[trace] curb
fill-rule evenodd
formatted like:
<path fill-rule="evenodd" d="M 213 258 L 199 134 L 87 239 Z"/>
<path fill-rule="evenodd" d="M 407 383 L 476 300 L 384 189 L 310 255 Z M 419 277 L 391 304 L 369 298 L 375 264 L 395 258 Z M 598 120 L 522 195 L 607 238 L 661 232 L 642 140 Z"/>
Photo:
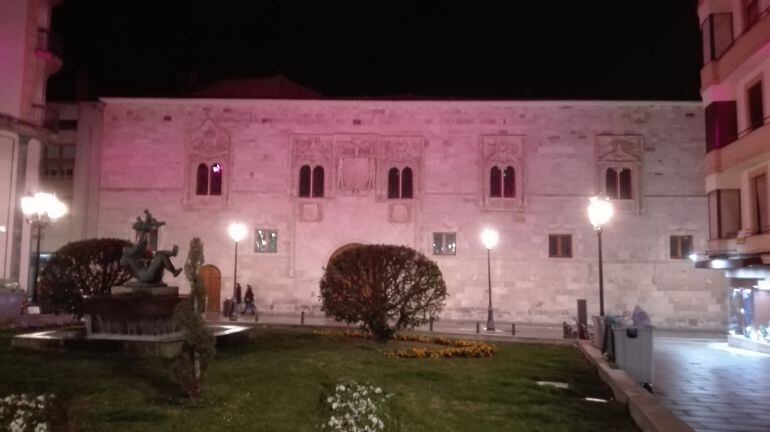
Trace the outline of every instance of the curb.
<path fill-rule="evenodd" d="M 656 398 L 632 379 L 624 370 L 612 367 L 602 356 L 600 351 L 585 340 L 579 340 L 577 346 L 587 359 L 597 370 L 601 379 L 611 387 L 615 399 L 627 405 L 632 418 L 639 428 L 645 432 L 694 432 L 691 428 L 660 403 Z"/>

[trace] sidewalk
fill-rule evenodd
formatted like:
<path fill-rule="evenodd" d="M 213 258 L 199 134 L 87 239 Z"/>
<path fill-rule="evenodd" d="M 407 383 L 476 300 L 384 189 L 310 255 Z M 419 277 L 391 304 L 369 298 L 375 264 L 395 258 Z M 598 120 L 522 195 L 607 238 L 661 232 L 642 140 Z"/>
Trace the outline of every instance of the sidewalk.
<path fill-rule="evenodd" d="M 486 332 L 486 321 L 466 321 L 440 320 L 433 323 L 433 331 L 437 333 L 445 333 L 461 335 L 473 335 L 477 334 L 504 338 L 509 337 L 543 339 L 563 339 L 563 328 L 559 325 L 520 323 L 515 323 L 515 335 L 512 331 L 511 322 L 496 322 L 495 332 Z M 297 326 L 303 325 L 303 318 L 297 315 L 267 314 L 260 314 L 257 324 L 265 324 Z M 306 316 L 304 320 L 304 326 L 321 327 L 332 327 L 356 329 L 357 326 L 321 317 L 312 317 Z M 206 318 L 210 323 L 225 324 L 231 324 L 235 322 L 224 316 L 220 314 L 207 314 Z M 251 324 L 255 323 L 253 315 L 238 315 L 237 324 Z M 419 332 L 430 332 L 430 325 L 425 325 L 414 328 Z"/>

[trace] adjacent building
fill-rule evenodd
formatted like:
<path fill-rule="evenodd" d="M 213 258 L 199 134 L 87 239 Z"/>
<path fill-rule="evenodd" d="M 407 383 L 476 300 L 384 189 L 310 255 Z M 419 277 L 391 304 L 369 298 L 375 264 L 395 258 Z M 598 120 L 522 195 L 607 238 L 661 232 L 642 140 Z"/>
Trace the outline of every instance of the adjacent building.
<path fill-rule="evenodd" d="M 49 29 L 51 9 L 57 4 L 58 0 L 3 0 L 0 4 L 0 106 L 0 279 L 21 281 L 24 287 L 29 276 L 31 234 L 20 209 L 20 196 L 41 191 L 40 180 L 40 159 L 45 145 L 54 140 L 58 121 L 55 111 L 46 107 L 46 83 L 49 76 L 61 68 L 62 41 Z"/>
<path fill-rule="evenodd" d="M 696 265 L 703 268 L 723 269 L 729 283 L 728 297 L 730 343 L 770 352 L 770 269 L 770 219 L 768 179 L 770 164 L 770 128 L 767 124 L 768 94 L 766 83 L 770 80 L 770 0 L 700 0 L 697 11 L 702 25 L 704 65 L 701 71 L 702 97 L 705 110 L 706 131 L 705 182 L 709 203 L 709 237 L 708 246 Z"/>
<path fill-rule="evenodd" d="M 576 316 L 576 300 L 587 299 L 591 313 L 598 313 L 597 237 L 587 218 L 588 197 L 601 192 L 611 197 L 617 212 L 603 233 L 606 312 L 626 315 L 638 304 L 646 309 L 658 327 L 723 329 L 726 321 L 726 285 L 721 271 L 695 270 L 687 257 L 695 250 L 708 249 L 708 206 L 703 184 L 704 115 L 698 103 L 642 102 L 395 101 L 230 99 L 146 99 L 106 98 L 92 108 L 94 132 L 86 157 L 77 156 L 74 173 L 74 201 L 82 193 L 88 206 L 72 205 L 88 222 L 83 235 L 134 239 L 130 223 L 146 209 L 167 223 L 153 238 L 156 248 L 181 247 L 177 263 L 182 264 L 190 239 L 198 235 L 203 240 L 207 265 L 203 271 L 209 290 L 209 310 L 219 310 L 222 301 L 232 295 L 234 246 L 227 233 L 228 224 L 238 221 L 249 225 L 249 235 L 238 247 L 238 281 L 253 286 L 262 313 L 319 314 L 318 281 L 332 255 L 356 244 L 381 243 L 408 245 L 433 258 L 443 271 L 450 295 L 443 317 L 449 319 L 485 320 L 487 304 L 487 255 L 479 237 L 485 226 L 500 231 L 500 243 L 491 253 L 492 295 L 498 321 L 558 323 Z M 86 180 L 78 182 L 79 166 L 88 167 Z M 187 289 L 185 280 L 174 281 Z"/>

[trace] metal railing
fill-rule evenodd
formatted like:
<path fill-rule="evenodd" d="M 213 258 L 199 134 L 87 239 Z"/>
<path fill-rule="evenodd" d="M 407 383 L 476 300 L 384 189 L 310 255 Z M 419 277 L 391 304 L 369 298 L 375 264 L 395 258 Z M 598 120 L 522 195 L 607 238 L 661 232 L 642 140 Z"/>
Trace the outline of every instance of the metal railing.
<path fill-rule="evenodd" d="M 48 52 L 59 58 L 62 58 L 63 46 L 61 37 L 57 34 L 45 28 L 38 28 L 38 36 L 37 51 Z"/>
<path fill-rule="evenodd" d="M 734 142 L 748 135 L 752 132 L 768 124 L 770 117 L 764 117 L 761 124 L 750 125 L 750 126 L 738 132 L 736 140 L 732 142 Z"/>
<path fill-rule="evenodd" d="M 55 132 L 58 130 L 59 114 L 55 109 L 41 104 L 32 104 L 33 114 L 33 121 L 35 125 L 40 126 L 51 131 Z"/>
<path fill-rule="evenodd" d="M 753 28 L 770 15 L 770 6 L 762 11 L 754 21 L 749 25 L 745 25 L 742 31 L 734 37 L 731 43 L 726 47 L 723 50 L 719 55 L 709 59 L 708 61 L 704 63 L 704 66 L 714 61 L 718 61 L 728 53 L 740 40 L 745 35 Z"/>

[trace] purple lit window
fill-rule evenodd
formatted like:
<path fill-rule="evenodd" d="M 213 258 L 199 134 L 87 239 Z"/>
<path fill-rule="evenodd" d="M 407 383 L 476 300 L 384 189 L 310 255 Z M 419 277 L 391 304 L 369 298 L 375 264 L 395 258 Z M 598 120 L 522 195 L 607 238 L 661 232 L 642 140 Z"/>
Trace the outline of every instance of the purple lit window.
<path fill-rule="evenodd" d="M 222 166 L 218 163 L 214 163 L 211 167 L 211 172 L 210 195 L 220 196 L 222 192 L 222 182 L 223 170 Z"/>
<path fill-rule="evenodd" d="M 198 165 L 196 177 L 196 195 L 208 195 L 209 177 L 208 166 L 202 163 Z"/>
<path fill-rule="evenodd" d="M 400 192 L 400 174 L 398 169 L 394 167 L 388 171 L 388 199 L 395 199 L 399 198 Z"/>
<path fill-rule="evenodd" d="M 607 168 L 605 176 L 605 191 L 608 197 L 612 199 L 632 199 L 632 171 L 628 168 L 622 168 L 619 171 L 613 168 Z"/>
<path fill-rule="evenodd" d="M 300 168 L 299 189 L 299 197 L 309 197 L 311 192 L 311 169 L 309 165 L 304 165 Z"/>
<path fill-rule="evenodd" d="M 491 168 L 490 175 L 490 192 L 489 197 L 501 197 L 502 193 L 501 188 L 501 170 L 496 166 Z"/>
<path fill-rule="evenodd" d="M 317 166 L 313 168 L 312 185 L 312 196 L 317 197 L 324 197 L 324 168 L 321 166 Z"/>

